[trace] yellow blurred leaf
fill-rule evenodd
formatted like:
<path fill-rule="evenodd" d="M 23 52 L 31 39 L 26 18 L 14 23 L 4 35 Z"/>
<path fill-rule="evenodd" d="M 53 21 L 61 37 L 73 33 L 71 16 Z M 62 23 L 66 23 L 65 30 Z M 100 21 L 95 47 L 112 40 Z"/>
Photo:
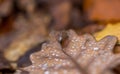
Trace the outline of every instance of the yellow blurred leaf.
<path fill-rule="evenodd" d="M 99 40 L 108 35 L 112 35 L 118 37 L 118 44 L 120 44 L 120 23 L 116 23 L 118 24 L 109 24 L 106 26 L 107 27 L 102 30 L 102 31 L 95 33 L 96 40 Z"/>

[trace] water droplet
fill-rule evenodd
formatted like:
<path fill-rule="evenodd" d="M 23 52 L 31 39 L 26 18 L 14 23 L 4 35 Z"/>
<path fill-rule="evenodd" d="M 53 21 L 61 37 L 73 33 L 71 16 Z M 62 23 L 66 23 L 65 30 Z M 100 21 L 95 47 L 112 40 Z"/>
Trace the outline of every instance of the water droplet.
<path fill-rule="evenodd" d="M 49 71 L 45 71 L 44 74 L 50 74 Z"/>
<path fill-rule="evenodd" d="M 95 50 L 95 51 L 99 49 L 100 48 L 95 47 L 95 48 L 92 49 Z"/>

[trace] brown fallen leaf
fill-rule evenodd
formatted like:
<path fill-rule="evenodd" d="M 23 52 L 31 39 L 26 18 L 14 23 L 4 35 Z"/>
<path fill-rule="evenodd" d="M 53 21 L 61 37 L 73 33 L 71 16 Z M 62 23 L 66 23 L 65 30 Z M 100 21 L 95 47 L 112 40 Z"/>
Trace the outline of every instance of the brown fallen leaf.
<path fill-rule="evenodd" d="M 18 6 L 21 10 L 23 10 L 27 12 L 27 14 L 30 14 L 34 12 L 35 11 L 35 7 L 37 4 L 36 5 L 35 0 L 18 0 L 16 1 Z"/>
<path fill-rule="evenodd" d="M 0 52 L 0 71 L 2 69 L 6 69 L 10 68 L 10 64 L 8 62 L 4 57 L 2 52 Z"/>
<path fill-rule="evenodd" d="M 88 24 L 88 25 L 84 27 L 81 29 L 80 28 L 80 33 L 84 34 L 87 33 L 94 34 L 94 33 L 102 30 L 105 26 L 106 25 L 96 24 Z"/>
<path fill-rule="evenodd" d="M 67 74 L 97 74 L 112 73 L 110 69 L 111 68 L 119 64 L 120 64 L 120 54 L 113 54 L 112 52 L 112 48 L 113 50 L 115 43 L 116 45 L 117 38 L 113 36 L 108 36 L 104 38 L 97 42 L 92 36 L 88 34 L 80 36 L 77 35 L 74 31 L 70 30 L 65 33 L 68 35 L 68 44 L 67 46 L 63 48 L 58 40 L 59 40 L 59 38 L 53 35 L 55 34 L 51 33 L 52 34 L 49 41 L 43 44 L 42 49 L 42 50 L 31 55 L 30 58 L 32 62 L 32 65 L 27 67 L 23 68 L 23 70 L 27 71 L 31 74 Z"/>
<path fill-rule="evenodd" d="M 10 12 L 11 13 L 13 9 L 13 0 L 5 0 L 1 2 L 0 0 L 1 3 L 0 4 L 0 17 L 4 17 L 9 16 Z"/>
<path fill-rule="evenodd" d="M 53 2 L 50 2 L 51 3 L 51 6 L 50 6 L 50 12 L 53 17 L 54 23 L 53 24 L 54 26 L 53 27 L 54 27 L 54 29 L 65 29 L 69 25 L 70 19 L 71 18 L 70 15 L 71 13 L 72 6 L 71 6 L 72 5 L 71 2 L 69 0 L 63 0 L 62 2 L 61 0 L 53 0 Z M 54 2 L 54 1 L 56 1 Z M 56 2 L 56 3 L 55 2 Z"/>
<path fill-rule="evenodd" d="M 116 45 L 114 49 L 114 53 L 120 53 L 120 45 Z"/>
<path fill-rule="evenodd" d="M 29 19 L 25 19 L 23 16 L 19 16 L 18 19 L 17 18 L 14 24 L 14 28 L 17 30 L 15 34 L 17 34 L 17 35 L 11 43 L 6 49 L 4 53 L 5 58 L 10 61 L 17 61 L 23 54 L 24 56 L 24 53 L 36 45 L 44 41 L 47 35 L 47 31 L 46 27 L 49 21 L 49 20 L 47 21 L 43 19 L 47 16 L 42 16 L 38 14 L 34 14 L 36 15 L 32 15 Z"/>
<path fill-rule="evenodd" d="M 95 33 L 95 36 L 98 41 L 99 40 L 108 35 L 112 35 L 117 37 L 118 39 L 118 44 L 120 44 L 120 23 L 116 23 L 118 24 L 108 24 L 106 28 L 105 27 L 102 31 Z"/>
<path fill-rule="evenodd" d="M 120 5 L 120 0 L 83 0 L 85 1 L 84 4 L 84 11 L 86 15 L 90 21 L 96 21 L 104 23 L 105 22 L 116 22 L 120 21 L 120 13 L 119 15 L 120 11 L 120 7 L 119 9 Z"/>

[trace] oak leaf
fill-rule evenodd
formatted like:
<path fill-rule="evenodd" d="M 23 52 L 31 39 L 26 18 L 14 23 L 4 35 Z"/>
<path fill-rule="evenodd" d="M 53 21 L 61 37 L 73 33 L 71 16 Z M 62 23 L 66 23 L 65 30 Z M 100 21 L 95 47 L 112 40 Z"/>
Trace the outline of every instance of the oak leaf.
<path fill-rule="evenodd" d="M 31 62 L 32 60 L 32 65 L 24 68 L 23 70 L 27 71 L 31 74 L 101 74 L 112 73 L 110 69 L 109 68 L 113 67 L 119 64 L 120 62 L 120 54 L 116 54 L 112 53 L 112 48 L 113 50 L 115 43 L 116 45 L 117 38 L 113 36 L 108 36 L 104 38 L 97 42 L 92 36 L 88 34 L 80 36 L 77 35 L 74 31 L 70 30 L 66 32 L 66 33 L 68 37 L 67 42 L 68 42 L 66 47 L 62 47 L 62 46 L 59 41 L 57 36 L 51 35 L 51 37 L 49 41 L 43 44 L 42 49 L 41 51 L 34 53 L 30 56 Z"/>

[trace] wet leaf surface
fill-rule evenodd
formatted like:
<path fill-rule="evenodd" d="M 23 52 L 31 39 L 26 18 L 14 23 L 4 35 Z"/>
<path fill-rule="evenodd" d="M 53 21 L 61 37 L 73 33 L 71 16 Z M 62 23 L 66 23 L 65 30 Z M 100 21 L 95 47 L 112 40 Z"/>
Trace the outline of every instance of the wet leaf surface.
<path fill-rule="evenodd" d="M 56 36 L 52 33 L 54 35 L 51 35 L 50 40 L 42 45 L 42 50 L 38 52 L 32 54 L 30 57 L 32 64 L 33 65 L 24 68 L 24 70 L 28 71 L 31 74 L 36 74 L 34 73 L 41 74 L 47 73 L 54 74 L 52 73 L 65 74 L 63 73 L 69 74 L 67 73 L 71 74 L 75 73 L 76 74 L 98 74 L 109 73 L 107 72 L 113 73 L 108 69 L 111 67 L 117 66 L 115 65 L 120 64 L 120 59 L 119 61 L 120 55 L 120 54 L 115 54 L 112 52 L 112 48 L 113 50 L 115 43 L 116 45 L 117 38 L 113 36 L 108 36 L 104 38 L 97 42 L 92 36 L 88 34 L 80 36 L 77 35 L 74 31 L 70 30 L 66 33 L 68 36 L 68 43 L 67 47 L 62 48 L 61 44 L 59 42 L 57 38 L 56 40 Z"/>

